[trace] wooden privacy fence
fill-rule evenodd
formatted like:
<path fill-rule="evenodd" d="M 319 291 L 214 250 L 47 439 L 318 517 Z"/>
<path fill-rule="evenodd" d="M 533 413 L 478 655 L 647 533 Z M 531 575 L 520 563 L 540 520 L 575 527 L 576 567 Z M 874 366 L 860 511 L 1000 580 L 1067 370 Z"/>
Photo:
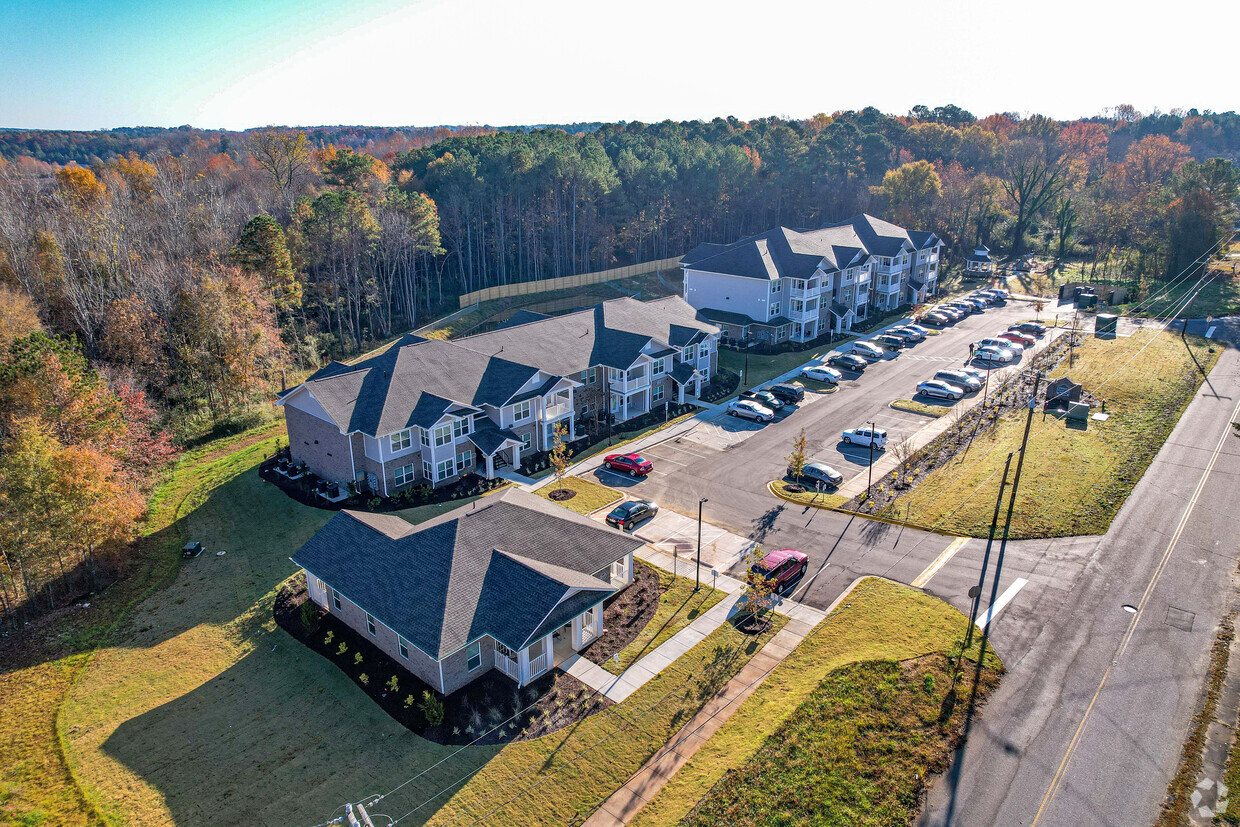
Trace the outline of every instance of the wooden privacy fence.
<path fill-rule="evenodd" d="M 679 266 L 680 256 L 668 258 L 594 272 L 562 277 L 500 285 L 460 295 L 460 307 L 464 308 L 486 301 L 572 288 L 638 276 Z"/>

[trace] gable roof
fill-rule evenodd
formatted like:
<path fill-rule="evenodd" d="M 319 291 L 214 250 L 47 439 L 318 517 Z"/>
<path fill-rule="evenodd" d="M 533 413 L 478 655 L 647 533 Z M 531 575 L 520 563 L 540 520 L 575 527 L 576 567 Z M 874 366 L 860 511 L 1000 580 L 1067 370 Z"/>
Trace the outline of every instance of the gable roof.
<path fill-rule="evenodd" d="M 513 489 L 414 526 L 396 516 L 340 511 L 292 556 L 292 560 L 424 652 L 439 660 L 485 634 L 517 650 L 545 633 L 544 626 L 569 611 L 568 619 L 604 599 L 614 589 L 594 575 L 642 545 L 640 540 L 603 527 L 535 495 Z"/>
<path fill-rule="evenodd" d="M 597 365 L 627 369 L 649 344 L 662 343 L 678 348 L 693 344 L 718 331 L 717 327 L 697 318 L 697 311 L 678 295 L 647 302 L 625 297 L 606 301 L 587 309 L 454 340 L 454 344 L 479 352 L 503 356 L 523 363 L 540 365 L 547 371 L 564 376 L 571 375 Z"/>
<path fill-rule="evenodd" d="M 682 266 L 698 271 L 766 280 L 786 277 L 806 279 L 820 268 L 828 273 L 859 265 L 871 256 L 895 257 L 906 245 L 912 249 L 922 249 L 937 243 L 937 238 L 932 232 L 910 231 L 867 214 L 861 214 L 845 221 L 827 225 L 817 230 L 796 230 L 780 226 L 728 245 L 702 244 L 681 259 Z"/>

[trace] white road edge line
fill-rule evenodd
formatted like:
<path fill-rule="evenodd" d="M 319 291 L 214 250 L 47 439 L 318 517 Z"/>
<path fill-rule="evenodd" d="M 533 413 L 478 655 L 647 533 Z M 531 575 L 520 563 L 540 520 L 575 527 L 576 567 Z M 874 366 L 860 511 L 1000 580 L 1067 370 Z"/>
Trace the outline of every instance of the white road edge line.
<path fill-rule="evenodd" d="M 923 588 L 946 563 L 968 542 L 969 538 L 961 537 L 952 541 L 936 559 L 910 583 L 914 588 Z"/>
<path fill-rule="evenodd" d="M 993 619 L 1016 595 L 1029 581 L 1024 578 L 1017 578 L 1000 596 L 996 602 L 989 607 L 977 620 L 976 624 L 979 629 L 984 630 Z"/>

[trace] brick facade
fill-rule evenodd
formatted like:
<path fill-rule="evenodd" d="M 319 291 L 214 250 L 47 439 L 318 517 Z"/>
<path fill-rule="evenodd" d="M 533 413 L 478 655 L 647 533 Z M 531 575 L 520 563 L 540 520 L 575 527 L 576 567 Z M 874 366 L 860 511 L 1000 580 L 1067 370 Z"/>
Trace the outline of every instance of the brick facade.
<path fill-rule="evenodd" d="M 294 462 L 304 461 L 311 472 L 324 479 L 337 482 L 343 485 L 354 478 L 350 451 L 349 438 L 339 432 L 335 425 L 290 405 L 283 405 L 287 428 L 290 438 L 290 453 Z"/>

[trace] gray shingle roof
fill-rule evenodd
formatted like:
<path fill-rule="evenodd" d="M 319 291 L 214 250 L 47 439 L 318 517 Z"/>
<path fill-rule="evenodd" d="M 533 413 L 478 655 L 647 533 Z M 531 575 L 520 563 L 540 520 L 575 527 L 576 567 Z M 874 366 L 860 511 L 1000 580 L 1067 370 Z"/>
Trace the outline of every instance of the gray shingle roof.
<path fill-rule="evenodd" d="M 567 377 L 598 364 L 624 370 L 631 366 L 652 339 L 680 348 L 718 331 L 715 326 L 697 319 L 697 311 L 677 295 L 649 302 L 628 298 L 610 300 L 585 310 L 454 340 L 455 345 L 485 353 L 496 354 L 527 364 L 536 364 L 553 373 Z"/>
<path fill-rule="evenodd" d="M 613 592 L 608 583 L 592 576 L 641 546 L 641 541 L 601 526 L 537 496 L 514 489 L 450 512 L 416 527 L 395 516 L 341 511 L 293 555 L 292 560 L 426 653 L 439 659 L 486 634 L 518 650 L 545 632 L 541 630 L 568 611 L 567 620 Z M 590 589 L 587 597 L 577 597 L 580 589 Z"/>
<path fill-rule="evenodd" d="M 466 438 L 486 455 L 494 454 L 496 450 L 504 446 L 505 442 L 512 441 L 521 443 L 520 437 L 512 431 L 501 428 L 490 419 L 485 417 L 480 417 L 475 420 L 474 430 Z"/>
<path fill-rule="evenodd" d="M 843 222 L 829 224 L 818 230 L 796 230 L 778 227 L 727 245 L 700 245 L 682 259 L 683 266 L 698 271 L 768 280 L 784 277 L 809 279 L 820 266 L 827 273 L 859 265 L 873 255 L 889 257 L 898 255 L 905 242 L 917 250 L 932 245 L 938 238 L 931 232 L 909 231 L 864 213 Z"/>

